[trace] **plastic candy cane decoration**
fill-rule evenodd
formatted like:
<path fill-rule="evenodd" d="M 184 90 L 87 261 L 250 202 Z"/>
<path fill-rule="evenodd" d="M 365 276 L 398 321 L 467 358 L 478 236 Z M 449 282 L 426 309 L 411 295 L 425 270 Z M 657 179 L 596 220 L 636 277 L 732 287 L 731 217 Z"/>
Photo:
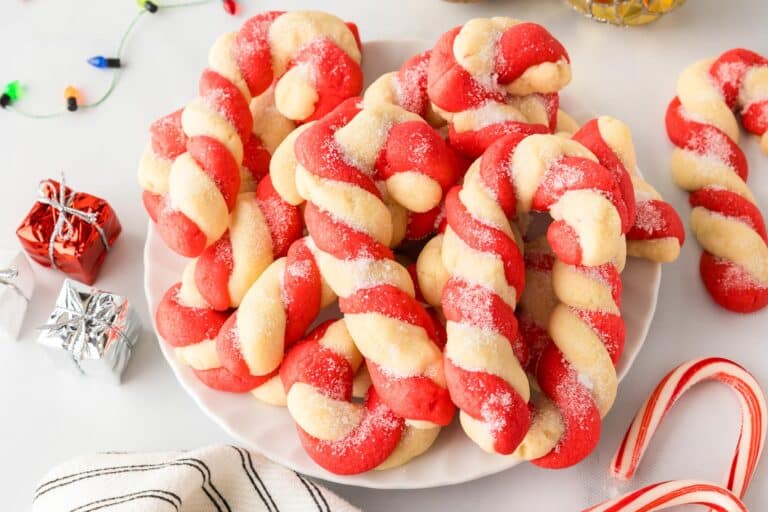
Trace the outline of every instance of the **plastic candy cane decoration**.
<path fill-rule="evenodd" d="M 685 480 L 657 483 L 629 493 L 620 497 L 586 509 L 582 512 L 652 512 L 689 504 L 710 506 L 715 512 L 748 512 L 746 507 L 737 496 L 728 490 L 711 483 Z"/>
<path fill-rule="evenodd" d="M 722 358 L 705 358 L 690 361 L 681 365 L 668 374 L 660 383 L 636 415 L 611 464 L 611 471 L 614 476 L 626 480 L 632 478 L 655 432 L 666 414 L 681 395 L 696 384 L 709 380 L 716 380 L 728 385 L 737 393 L 741 407 L 741 431 L 727 478 L 724 485 L 739 497 L 743 497 L 762 452 L 766 434 L 766 404 L 765 397 L 759 385 L 752 375 L 736 363 Z"/>
<path fill-rule="evenodd" d="M 542 134 L 554 130 L 557 123 L 559 101 L 557 92 L 570 82 L 571 75 L 569 58 L 563 46 L 542 26 L 504 17 L 474 19 L 445 33 L 438 41 L 431 55 L 428 72 L 428 93 L 435 110 L 449 122 L 449 139 L 454 147 L 469 156 L 477 157 L 494 141 L 505 134 L 516 132 L 524 125 L 531 124 Z"/>
<path fill-rule="evenodd" d="M 733 110 L 739 110 L 743 127 L 761 137 L 763 151 L 768 152 L 768 59 L 748 50 L 734 48 L 715 59 L 701 60 L 684 70 L 677 83 L 677 96 L 669 105 L 666 116 L 666 125 L 669 138 L 677 147 L 672 156 L 672 175 L 678 186 L 690 192 L 692 230 L 704 250 L 700 262 L 700 274 L 707 290 L 718 304 L 729 310 L 745 313 L 756 311 L 768 305 L 768 238 L 763 217 L 747 184 L 748 168 L 746 157 L 738 145 L 739 129 Z"/>

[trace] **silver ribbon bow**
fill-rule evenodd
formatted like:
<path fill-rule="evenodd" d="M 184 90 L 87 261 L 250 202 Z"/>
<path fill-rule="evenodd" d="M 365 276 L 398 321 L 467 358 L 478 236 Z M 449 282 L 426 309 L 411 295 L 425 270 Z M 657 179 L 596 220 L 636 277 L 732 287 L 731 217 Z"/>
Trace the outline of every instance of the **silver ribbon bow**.
<path fill-rule="evenodd" d="M 37 202 L 47 205 L 58 211 L 58 216 L 49 240 L 48 254 L 53 268 L 58 268 L 55 259 L 55 242 L 57 238 L 66 241 L 71 240 L 74 235 L 74 228 L 70 217 L 76 217 L 93 226 L 97 231 L 106 250 L 110 249 L 108 240 L 102 228 L 97 224 L 98 214 L 91 212 L 87 212 L 71 207 L 75 195 L 74 191 L 68 196 L 64 175 L 62 174 L 59 185 L 58 194 L 54 183 L 50 180 L 41 181 L 39 185 Z"/>
<path fill-rule="evenodd" d="M 53 322 L 42 326 L 38 329 L 46 329 L 62 341 L 61 347 L 68 351 L 77 364 L 86 357 L 94 359 L 101 357 L 108 347 L 106 345 L 113 332 L 125 341 L 129 341 L 127 335 L 120 329 L 114 326 L 117 316 L 121 313 L 113 295 L 108 293 L 96 292 L 92 294 L 83 294 L 70 285 L 67 291 L 64 305 L 57 306 L 56 312 L 57 316 Z"/>
<path fill-rule="evenodd" d="M 18 285 L 14 281 L 18 276 L 18 270 L 15 266 L 11 266 L 10 268 L 0 269 L 0 286 L 7 286 L 13 290 L 29 304 L 30 298 L 26 296 Z"/>

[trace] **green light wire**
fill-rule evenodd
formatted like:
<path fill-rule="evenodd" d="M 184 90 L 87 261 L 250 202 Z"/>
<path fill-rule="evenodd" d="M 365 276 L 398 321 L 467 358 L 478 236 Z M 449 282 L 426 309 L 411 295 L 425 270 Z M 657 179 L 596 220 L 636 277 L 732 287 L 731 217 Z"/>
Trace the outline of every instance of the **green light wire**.
<path fill-rule="evenodd" d="M 89 109 L 97 107 L 106 101 L 113 93 L 118 83 L 123 68 L 116 68 L 113 71 L 109 85 L 100 98 L 89 104 L 78 105 L 80 109 Z M 133 31 L 141 17 L 149 12 L 143 8 L 134 16 L 121 37 L 116 54 L 116 58 L 121 59 L 123 55 L 128 38 Z M 65 108 L 49 113 L 31 113 L 18 108 L 11 104 L 6 108 L 17 114 L 30 119 L 48 119 L 72 113 Z M 178 8 L 198 6 L 212 2 L 214 0 L 191 0 L 191 1 L 169 4 L 157 4 L 160 10 Z"/>

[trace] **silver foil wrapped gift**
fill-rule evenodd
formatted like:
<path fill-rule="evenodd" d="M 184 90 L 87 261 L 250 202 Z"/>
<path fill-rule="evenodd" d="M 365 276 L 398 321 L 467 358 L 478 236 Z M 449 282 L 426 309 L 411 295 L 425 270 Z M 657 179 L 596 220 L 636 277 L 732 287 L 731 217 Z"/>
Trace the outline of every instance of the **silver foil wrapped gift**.
<path fill-rule="evenodd" d="M 21 330 L 23 320 L 34 291 L 35 283 L 33 272 L 25 254 L 18 250 L 11 251 L 7 250 L 0 250 L 0 339 L 17 339 Z"/>
<path fill-rule="evenodd" d="M 84 375 L 108 377 L 119 383 L 122 374 L 131 356 L 133 348 L 139 339 L 141 328 L 138 316 L 128 299 L 119 295 L 89 287 L 72 280 L 66 279 L 62 287 L 53 310 L 46 324 L 42 326 L 38 342 L 57 350 L 54 353 L 74 364 Z"/>

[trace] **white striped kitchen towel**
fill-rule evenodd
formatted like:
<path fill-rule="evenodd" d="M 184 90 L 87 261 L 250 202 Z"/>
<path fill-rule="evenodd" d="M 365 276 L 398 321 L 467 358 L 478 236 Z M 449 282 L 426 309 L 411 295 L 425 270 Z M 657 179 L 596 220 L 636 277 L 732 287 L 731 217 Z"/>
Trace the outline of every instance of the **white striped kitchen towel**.
<path fill-rule="evenodd" d="M 232 446 L 217 445 L 185 452 L 141 453 L 108 453 L 80 457 L 56 467 L 45 476 L 35 492 L 33 500 L 33 512 L 132 512 L 136 511 L 157 512 L 253 512 L 257 511 L 274 512 L 355 512 L 359 510 L 311 480 L 248 450 Z"/>

